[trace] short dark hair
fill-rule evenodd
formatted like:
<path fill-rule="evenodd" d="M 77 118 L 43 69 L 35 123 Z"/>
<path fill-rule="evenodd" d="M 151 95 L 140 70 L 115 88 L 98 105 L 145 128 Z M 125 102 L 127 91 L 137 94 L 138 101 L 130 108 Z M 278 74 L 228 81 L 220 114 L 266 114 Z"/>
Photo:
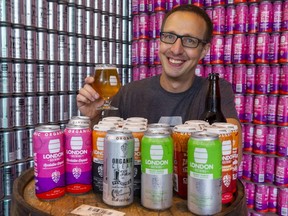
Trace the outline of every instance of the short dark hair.
<path fill-rule="evenodd" d="M 184 4 L 186 5 L 181 5 L 174 8 L 167 13 L 165 15 L 162 23 L 161 30 L 162 32 L 165 25 L 167 18 L 172 14 L 179 11 L 188 12 L 194 13 L 203 18 L 203 19 L 206 23 L 207 28 L 206 31 L 204 40 L 209 43 L 211 41 L 213 32 L 213 24 L 208 14 L 202 9 L 201 8 L 191 4 Z"/>

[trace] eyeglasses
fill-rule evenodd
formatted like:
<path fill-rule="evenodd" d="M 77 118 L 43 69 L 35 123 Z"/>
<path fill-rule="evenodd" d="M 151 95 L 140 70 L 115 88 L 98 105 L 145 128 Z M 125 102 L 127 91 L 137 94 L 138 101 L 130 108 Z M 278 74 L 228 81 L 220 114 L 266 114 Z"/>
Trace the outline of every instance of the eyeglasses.
<path fill-rule="evenodd" d="M 173 33 L 165 32 L 160 32 L 160 40 L 165 43 L 168 44 L 174 44 L 179 37 L 181 39 L 182 47 L 194 48 L 199 47 L 197 46 L 201 43 L 204 44 L 208 43 L 205 41 L 194 37 L 188 36 L 181 36 Z"/>

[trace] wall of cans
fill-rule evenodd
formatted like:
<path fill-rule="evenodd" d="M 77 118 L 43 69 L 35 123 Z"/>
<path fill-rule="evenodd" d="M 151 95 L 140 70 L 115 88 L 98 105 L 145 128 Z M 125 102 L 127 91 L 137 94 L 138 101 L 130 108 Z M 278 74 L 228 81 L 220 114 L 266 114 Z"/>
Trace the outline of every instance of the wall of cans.
<path fill-rule="evenodd" d="M 96 63 L 107 63 L 116 64 L 124 84 L 131 81 L 131 40 L 129 32 L 132 31 L 131 24 L 131 0 L 111 0 L 107 1 L 83 0 L 25 0 L 0 0 L 0 116 L 0 179 L 0 215 L 9 215 L 11 200 L 13 180 L 25 170 L 33 165 L 32 136 L 35 126 L 41 124 L 57 124 L 64 125 L 73 115 L 79 115 L 76 104 L 76 98 L 77 90 L 83 86 L 84 78 L 88 75 L 92 74 Z"/>
<path fill-rule="evenodd" d="M 268 213 L 276 213 L 280 215 L 287 215 L 288 179 L 288 146 L 287 142 L 288 136 L 288 12 L 288 0 L 169 0 L 133 0 L 132 5 L 132 22 L 133 30 L 132 53 L 133 79 L 138 80 L 161 73 L 161 65 L 158 57 L 160 24 L 163 17 L 168 10 L 181 4 L 192 4 L 202 7 L 212 19 L 214 36 L 211 45 L 210 53 L 201 61 L 196 70 L 197 75 L 206 77 L 211 71 L 219 73 L 221 77 L 231 82 L 236 95 L 235 100 L 236 108 L 243 126 L 243 146 L 244 156 L 238 174 L 245 184 L 247 193 L 247 204 L 251 215 L 258 215 Z"/>

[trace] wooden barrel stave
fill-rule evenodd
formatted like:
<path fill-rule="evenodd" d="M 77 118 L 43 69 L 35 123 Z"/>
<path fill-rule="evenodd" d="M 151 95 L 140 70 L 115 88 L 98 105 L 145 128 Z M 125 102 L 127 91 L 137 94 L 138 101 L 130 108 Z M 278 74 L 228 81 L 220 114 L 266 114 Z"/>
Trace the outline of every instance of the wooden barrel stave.
<path fill-rule="evenodd" d="M 145 208 L 141 205 L 140 198 L 136 197 L 135 196 L 134 201 L 131 205 L 124 207 L 112 207 L 105 204 L 102 200 L 102 195 L 91 192 L 86 194 L 76 196 L 67 194 L 58 199 L 49 201 L 41 201 L 36 197 L 35 193 L 34 170 L 31 168 L 23 173 L 22 175 L 15 180 L 13 187 L 13 192 L 11 214 L 14 216 L 23 216 L 27 215 L 36 216 L 46 216 L 50 215 L 63 216 L 73 216 L 68 212 L 70 212 L 82 204 L 85 204 L 98 207 L 118 210 L 126 213 L 126 216 L 148 215 L 151 216 L 170 216 L 174 215 L 179 216 L 194 215 L 187 209 L 187 201 L 177 196 L 173 196 L 173 204 L 171 208 L 161 211 L 155 211 Z M 219 216 L 225 216 L 223 215 L 236 216 L 247 216 L 247 211 L 245 193 L 244 187 L 242 183 L 238 182 L 237 184 L 238 190 L 236 193 L 235 200 L 229 205 L 223 206 L 222 212 L 215 215 Z"/>

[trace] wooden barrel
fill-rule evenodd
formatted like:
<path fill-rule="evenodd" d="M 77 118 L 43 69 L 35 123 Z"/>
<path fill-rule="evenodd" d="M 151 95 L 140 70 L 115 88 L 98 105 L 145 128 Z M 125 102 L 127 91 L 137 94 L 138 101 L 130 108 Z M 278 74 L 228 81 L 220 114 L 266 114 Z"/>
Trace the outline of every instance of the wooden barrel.
<path fill-rule="evenodd" d="M 102 202 L 102 194 L 95 194 L 92 192 L 82 195 L 77 196 L 68 194 L 58 199 L 51 201 L 41 201 L 35 196 L 35 192 L 34 171 L 32 167 L 14 181 L 12 202 L 11 215 L 16 216 L 47 216 L 52 215 L 61 216 L 74 215 L 69 213 L 82 204 L 85 204 L 98 207 L 117 210 L 126 213 L 126 216 L 138 216 L 147 215 L 151 216 L 162 215 L 174 215 L 176 216 L 193 215 L 187 208 L 187 201 L 177 196 L 173 196 L 173 204 L 171 208 L 163 211 L 156 211 L 150 210 L 141 206 L 140 199 L 136 197 L 134 200 L 133 204 L 126 207 L 111 207 Z M 239 180 L 237 184 L 238 189 L 235 195 L 234 201 L 228 206 L 223 206 L 222 212 L 218 213 L 217 216 L 229 215 L 242 216 L 240 215 L 246 216 L 247 214 L 246 200 L 243 185 Z"/>

